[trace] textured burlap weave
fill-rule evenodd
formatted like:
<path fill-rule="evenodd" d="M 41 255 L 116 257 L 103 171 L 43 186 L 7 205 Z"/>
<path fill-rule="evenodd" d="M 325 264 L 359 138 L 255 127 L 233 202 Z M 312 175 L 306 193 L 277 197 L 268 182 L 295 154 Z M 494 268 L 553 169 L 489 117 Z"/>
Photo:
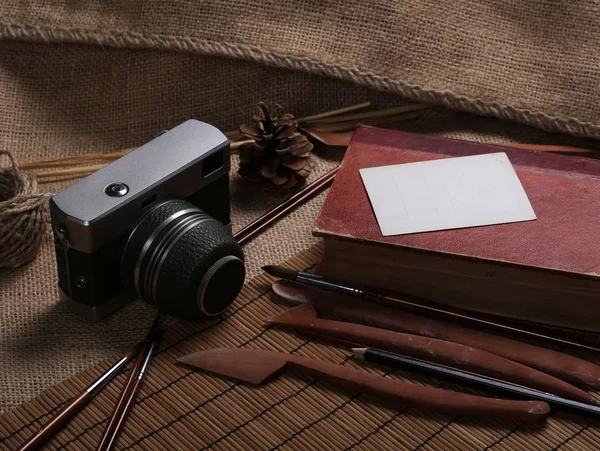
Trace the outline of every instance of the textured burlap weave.
<path fill-rule="evenodd" d="M 368 5 L 342 1 L 302 3 L 207 2 L 200 7 L 193 2 L 147 2 L 133 6 L 127 2 L 85 2 L 69 8 L 62 2 L 19 2 L 11 0 L 0 3 L 0 53 L 0 150 L 12 151 L 22 162 L 54 157 L 117 150 L 142 144 L 158 132 L 193 117 L 227 130 L 249 120 L 257 101 L 280 102 L 288 110 L 300 116 L 370 100 L 380 106 L 400 104 L 411 98 L 436 102 L 464 110 L 517 120 L 543 128 L 599 136 L 595 10 L 583 3 L 546 2 L 491 2 L 484 7 L 465 2 L 401 2 Z M 101 323 L 90 324 L 71 314 L 57 301 L 55 267 L 50 233 L 46 233 L 39 257 L 27 267 L 0 271 L 0 410 L 8 410 L 46 388 L 141 339 L 152 319 L 153 311 L 136 301 Z M 457 111 L 439 109 L 427 112 L 418 120 L 398 126 L 407 130 L 475 140 L 533 142 L 598 147 L 594 141 L 543 132 L 539 129 Z M 245 247 L 250 277 L 257 274 L 262 264 L 280 261 L 316 242 L 309 233 L 324 198 L 324 193 L 289 216 Z M 233 176 L 233 221 L 238 229 L 286 197 L 253 191 Z M 339 162 L 341 152 L 326 151 L 319 154 L 319 165 L 311 177 L 312 181 Z M 74 181 L 66 180 L 39 186 L 42 192 L 55 192 Z"/>
<path fill-rule="evenodd" d="M 595 2 L 550 0 L 486 2 L 467 0 L 444 2 L 434 0 L 416 1 L 305 0 L 292 2 L 224 1 L 195 2 L 150 0 L 138 3 L 99 0 L 82 2 L 72 6 L 62 0 L 33 0 L 24 5 L 21 0 L 5 0 L 0 7 L 0 37 L 38 42 L 73 42 L 132 48 L 157 48 L 223 56 L 330 76 L 427 102 L 438 103 L 468 111 L 529 123 L 542 128 L 598 137 L 600 133 L 597 99 L 600 89 L 597 77 L 600 10 Z"/>

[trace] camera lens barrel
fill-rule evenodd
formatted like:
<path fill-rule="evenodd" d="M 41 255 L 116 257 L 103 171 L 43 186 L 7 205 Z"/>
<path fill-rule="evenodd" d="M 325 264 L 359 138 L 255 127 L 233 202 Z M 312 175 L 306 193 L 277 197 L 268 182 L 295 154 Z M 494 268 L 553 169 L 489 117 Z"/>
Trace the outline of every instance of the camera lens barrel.
<path fill-rule="evenodd" d="M 123 253 L 121 270 L 123 281 L 130 290 L 134 290 L 137 296 L 168 315 L 185 318 L 192 318 L 217 315 L 227 308 L 233 301 L 243 285 L 245 274 L 242 250 L 224 225 L 188 201 L 175 199 L 164 201 L 152 206 L 150 210 L 138 223 L 130 235 Z"/>

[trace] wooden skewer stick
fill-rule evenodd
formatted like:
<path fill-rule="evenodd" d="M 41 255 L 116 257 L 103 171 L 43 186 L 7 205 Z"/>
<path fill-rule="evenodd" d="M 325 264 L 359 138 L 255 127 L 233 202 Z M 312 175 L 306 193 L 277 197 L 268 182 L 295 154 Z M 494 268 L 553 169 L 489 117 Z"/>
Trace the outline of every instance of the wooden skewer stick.
<path fill-rule="evenodd" d="M 369 125 L 375 125 L 398 121 L 411 119 L 415 116 L 401 114 L 431 107 L 434 105 L 414 104 L 379 110 L 344 115 L 370 106 L 370 101 L 360 104 L 321 113 L 297 119 L 300 124 L 310 123 L 314 125 L 309 128 L 303 126 L 302 131 L 310 135 L 312 131 L 314 139 L 319 139 L 320 132 L 325 132 L 331 135 L 334 132 L 342 132 L 354 129 L 358 123 Z M 31 162 L 21 164 L 20 168 L 25 170 L 42 169 L 89 163 L 100 161 L 113 161 L 123 156 L 136 148 L 136 147 L 117 152 L 109 153 L 99 153 Z M 510 143 L 489 143 L 493 144 L 526 149 L 579 155 L 597 158 L 600 153 L 589 149 L 566 146 L 562 146 Z M 231 130 L 224 133 L 230 140 L 232 151 L 251 140 L 241 140 L 244 136 L 237 130 Z M 64 174 L 51 172 L 39 176 L 43 178 L 65 175 L 82 175 L 95 171 L 91 167 Z M 336 145 L 343 145 L 344 141 L 349 141 L 351 134 L 340 133 L 340 138 L 328 137 L 335 140 Z M 322 140 L 324 144 L 329 145 L 328 140 Z"/>
<path fill-rule="evenodd" d="M 554 153 L 571 154 L 571 155 L 586 156 L 592 158 L 598 158 L 600 155 L 600 151 L 589 149 L 569 146 L 551 145 L 533 144 L 511 143 L 489 143 L 492 144 L 507 147 L 536 151 L 542 151 Z"/>
<path fill-rule="evenodd" d="M 294 195 L 248 225 L 234 234 L 234 237 L 241 246 L 252 239 L 263 230 L 288 213 L 298 205 L 311 198 L 326 188 L 332 183 L 339 168 L 340 167 L 336 167 Z"/>
<path fill-rule="evenodd" d="M 361 109 L 369 107 L 372 103 L 369 101 L 363 103 L 339 109 L 300 118 L 297 119 L 298 122 L 304 122 L 313 121 L 340 115 Z"/>
<path fill-rule="evenodd" d="M 95 153 L 93 154 L 82 155 L 76 156 L 72 156 L 61 158 L 51 159 L 31 162 L 29 163 L 22 163 L 18 166 L 22 169 L 36 169 L 46 167 L 52 167 L 56 165 L 76 164 L 82 161 L 86 161 L 91 160 L 93 161 L 102 159 L 103 155 L 110 155 L 112 154 Z"/>
<path fill-rule="evenodd" d="M 297 122 L 302 123 L 311 120 L 326 118 L 355 111 L 360 109 L 369 107 L 372 103 L 369 101 L 363 103 L 325 112 L 313 115 L 300 118 L 296 118 Z M 224 132 L 225 136 L 231 140 L 242 136 L 238 129 Z"/>
<path fill-rule="evenodd" d="M 434 105 L 424 104 L 411 104 L 409 105 L 404 105 L 397 107 L 351 114 L 343 116 L 328 117 L 323 119 L 306 121 L 312 124 L 327 124 L 352 121 L 361 121 L 365 119 L 369 119 L 378 117 L 393 116 L 403 113 L 406 113 L 430 108 Z"/>
<path fill-rule="evenodd" d="M 43 172 L 36 174 L 37 178 L 48 178 L 53 177 L 72 176 L 88 174 L 96 171 L 105 167 L 107 163 L 103 164 L 100 164 L 89 166 L 78 167 L 47 172 Z"/>
<path fill-rule="evenodd" d="M 352 121 L 330 124 L 325 124 L 321 125 L 315 123 L 314 126 L 309 129 L 303 129 L 306 130 L 320 132 L 342 132 L 355 129 L 359 125 L 377 125 L 387 123 L 405 121 L 413 119 L 419 116 L 419 113 L 413 112 L 415 113 L 406 113 L 390 116 L 382 116 L 365 119 L 360 121 Z"/>
<path fill-rule="evenodd" d="M 42 172 L 35 174 L 39 178 L 45 178 L 67 176 L 85 175 L 96 171 L 108 165 L 110 163 L 104 163 L 95 165 L 76 167 L 67 169 L 63 169 L 54 171 Z M 234 150 L 246 143 L 253 142 L 250 140 L 246 140 L 233 143 L 231 143 L 231 149 Z M 128 151 L 111 154 L 106 154 L 112 157 L 105 159 L 115 160 L 125 155 Z M 21 165 L 20 167 L 24 169 L 28 169 Z"/>
<path fill-rule="evenodd" d="M 117 152 L 107 153 L 99 153 L 46 160 L 21 164 L 20 167 L 26 170 L 43 169 L 90 163 L 101 161 L 113 161 L 136 149 L 136 147 Z M 357 122 L 347 121 L 353 116 L 341 116 L 339 120 L 335 117 L 370 106 L 370 102 L 365 102 L 360 104 L 317 114 L 298 119 L 298 122 L 305 122 L 308 120 L 325 120 L 335 130 L 350 130 L 356 127 Z M 372 111 L 365 113 L 361 113 L 365 119 L 388 116 L 392 115 L 400 111 L 411 110 L 415 108 L 420 109 L 421 105 L 406 105 L 401 107 L 383 110 Z M 65 172 L 59 171 L 55 172 L 51 171 L 47 173 L 40 173 L 39 177 L 44 178 L 64 176 L 69 176 L 84 175 L 93 172 L 97 169 L 98 165 L 93 165 L 88 167 L 83 167 L 77 170 Z M 237 130 L 232 130 L 224 133 L 231 140 L 231 150 L 236 150 L 239 146 L 253 141 L 241 138 L 245 137 Z M 402 117 L 394 118 L 390 117 L 390 121 L 409 119 Z M 340 121 L 345 122 L 341 127 L 335 127 L 335 123 Z M 374 123 L 383 123 L 380 121 L 375 121 Z"/>
<path fill-rule="evenodd" d="M 113 160 L 121 157 L 138 147 L 133 147 L 121 151 L 109 153 L 99 153 L 51 159 L 20 164 L 20 169 L 39 169 L 49 167 L 60 167 L 62 165 L 78 164 L 101 160 Z M 360 104 L 329 111 L 298 119 L 298 122 L 304 122 L 307 120 L 326 118 L 354 111 L 370 106 L 370 102 L 366 102 Z M 237 130 L 231 130 L 223 133 L 232 141 L 236 141 L 244 136 Z M 248 139 L 238 143 L 232 143 L 232 150 L 246 142 L 250 142 Z"/>
<path fill-rule="evenodd" d="M 74 156 L 56 159 L 39 161 L 28 163 L 19 164 L 20 169 L 30 170 L 33 169 L 42 169 L 52 167 L 62 167 L 70 165 L 74 165 L 100 161 L 112 161 L 122 157 L 128 153 L 136 149 L 137 148 L 129 148 L 121 151 L 108 153 L 99 153 L 84 155 Z"/>

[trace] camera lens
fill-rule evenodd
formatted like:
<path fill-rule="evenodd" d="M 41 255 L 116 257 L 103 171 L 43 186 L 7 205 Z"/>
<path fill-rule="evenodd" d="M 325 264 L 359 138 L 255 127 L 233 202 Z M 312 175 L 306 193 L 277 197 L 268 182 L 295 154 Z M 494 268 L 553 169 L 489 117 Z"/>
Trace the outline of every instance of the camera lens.
<path fill-rule="evenodd" d="M 217 315 L 227 308 L 233 301 L 243 285 L 245 274 L 242 250 L 224 225 L 188 201 L 182 200 L 167 200 L 152 206 L 150 210 L 138 223 L 129 237 L 123 253 L 121 273 L 124 283 L 142 299 L 168 315 L 185 318 Z"/>

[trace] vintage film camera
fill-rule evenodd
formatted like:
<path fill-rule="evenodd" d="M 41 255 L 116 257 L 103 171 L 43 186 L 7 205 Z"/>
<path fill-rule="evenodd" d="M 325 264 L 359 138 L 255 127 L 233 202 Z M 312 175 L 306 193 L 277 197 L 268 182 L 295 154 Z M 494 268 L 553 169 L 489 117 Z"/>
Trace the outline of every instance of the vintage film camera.
<path fill-rule="evenodd" d="M 93 320 L 102 319 L 136 296 L 168 315 L 185 318 L 217 315 L 228 307 L 237 295 L 244 281 L 245 273 L 242 250 L 231 234 L 229 187 L 228 175 L 230 167 L 229 141 L 217 128 L 199 121 L 188 120 L 93 174 L 53 196 L 49 204 L 54 234 L 60 296 L 75 313 Z"/>

